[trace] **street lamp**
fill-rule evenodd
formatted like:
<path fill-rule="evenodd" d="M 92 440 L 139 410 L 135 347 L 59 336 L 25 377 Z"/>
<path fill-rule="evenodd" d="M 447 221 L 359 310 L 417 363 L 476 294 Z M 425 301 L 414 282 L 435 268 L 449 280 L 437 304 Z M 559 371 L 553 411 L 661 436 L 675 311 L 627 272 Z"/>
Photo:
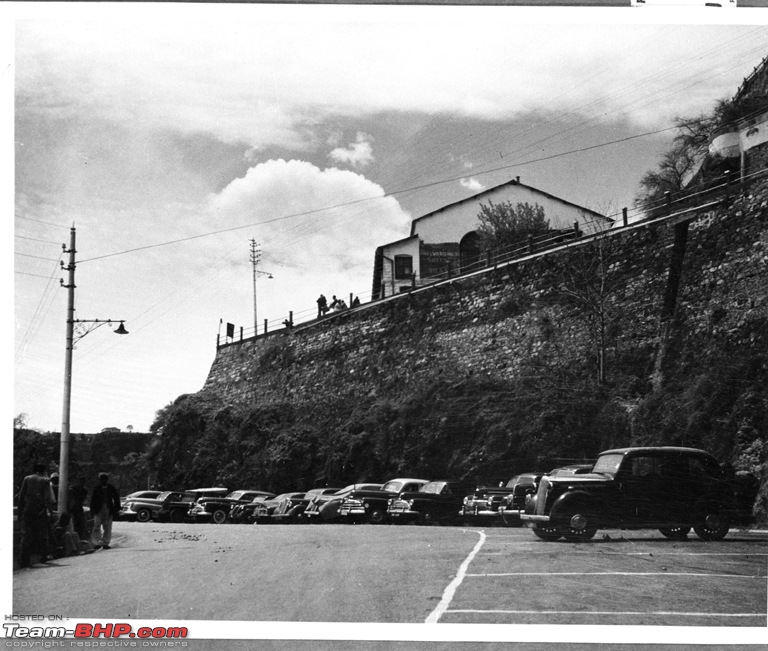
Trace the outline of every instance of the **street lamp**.
<path fill-rule="evenodd" d="M 74 306 L 76 237 L 74 225 L 71 229 L 70 246 L 69 250 L 63 245 L 64 252 L 69 254 L 69 263 L 66 267 L 62 261 L 61 265 L 62 269 L 68 271 L 68 285 L 61 279 L 61 286 L 68 290 L 68 302 L 66 326 L 66 344 L 63 409 L 60 443 L 58 513 L 68 512 L 68 474 L 69 458 L 72 364 L 74 343 L 78 341 L 97 328 L 106 324 L 119 323 L 118 327 L 113 331 L 117 334 L 128 334 L 123 320 L 115 321 L 110 319 L 104 320 L 84 320 L 74 319 Z M 75 324 L 90 324 L 75 337 Z"/>

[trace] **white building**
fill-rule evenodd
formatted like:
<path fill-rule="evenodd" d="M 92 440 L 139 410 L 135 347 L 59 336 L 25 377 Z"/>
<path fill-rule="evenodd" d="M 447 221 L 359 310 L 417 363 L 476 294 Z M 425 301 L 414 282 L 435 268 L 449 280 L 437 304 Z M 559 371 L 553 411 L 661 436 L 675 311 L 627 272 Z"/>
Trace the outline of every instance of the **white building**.
<path fill-rule="evenodd" d="M 375 256 L 372 295 L 373 300 L 392 295 L 443 277 L 449 272 L 458 273 L 472 265 L 476 267 L 484 254 L 481 248 L 478 230 L 481 204 L 511 202 L 514 206 L 519 203 L 538 204 L 543 208 L 552 231 L 564 231 L 577 228 L 582 232 L 590 233 L 611 227 L 613 220 L 598 213 L 520 183 L 518 178 L 444 207 L 413 220 L 409 237 L 378 247 Z"/>

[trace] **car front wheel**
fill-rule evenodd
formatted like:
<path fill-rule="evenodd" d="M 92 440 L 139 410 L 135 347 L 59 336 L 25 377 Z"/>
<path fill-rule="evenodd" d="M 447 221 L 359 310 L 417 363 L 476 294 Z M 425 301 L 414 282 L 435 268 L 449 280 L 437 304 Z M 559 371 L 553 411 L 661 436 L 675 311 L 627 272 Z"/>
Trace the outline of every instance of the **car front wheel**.
<path fill-rule="evenodd" d="M 542 540 L 549 542 L 558 540 L 561 536 L 556 527 L 543 525 L 539 524 L 535 524 L 532 529 L 533 533 Z"/>
<path fill-rule="evenodd" d="M 222 524 L 226 522 L 227 518 L 227 514 L 223 509 L 218 509 L 212 513 L 212 518 L 213 522 L 217 524 Z"/>
<path fill-rule="evenodd" d="M 369 514 L 368 519 L 369 524 L 382 524 L 386 517 L 384 509 L 374 507 Z"/>
<path fill-rule="evenodd" d="M 151 521 L 151 512 L 147 509 L 142 509 L 137 512 L 137 521 L 144 523 Z"/>
<path fill-rule="evenodd" d="M 720 540 L 726 536 L 730 528 L 730 517 L 726 514 L 716 508 L 709 508 L 702 511 L 698 524 L 694 526 L 694 530 L 701 539 L 709 541 Z"/>
<path fill-rule="evenodd" d="M 179 509 L 175 509 L 170 512 L 169 518 L 171 522 L 176 523 L 180 523 L 183 521 L 185 512 Z"/>
<path fill-rule="evenodd" d="M 560 519 L 562 523 L 561 533 L 568 541 L 577 542 L 585 541 L 593 538 L 597 531 L 597 527 L 592 516 L 585 509 L 580 506 L 566 508 Z"/>

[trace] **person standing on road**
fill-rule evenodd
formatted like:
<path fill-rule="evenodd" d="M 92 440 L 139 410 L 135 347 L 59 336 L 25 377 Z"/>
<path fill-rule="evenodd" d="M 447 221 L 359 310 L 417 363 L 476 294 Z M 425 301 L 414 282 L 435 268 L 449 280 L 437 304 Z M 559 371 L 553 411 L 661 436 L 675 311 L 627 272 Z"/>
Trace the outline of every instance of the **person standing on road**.
<path fill-rule="evenodd" d="M 88 492 L 85 477 L 79 477 L 78 482 L 69 491 L 70 504 L 69 508 L 74 529 L 78 536 L 82 540 L 86 540 L 86 531 L 84 511 L 84 505 Z"/>
<path fill-rule="evenodd" d="M 109 481 L 109 475 L 103 471 L 99 476 L 99 483 L 93 488 L 90 505 L 91 513 L 93 517 L 92 542 L 95 549 L 110 549 L 113 519 L 118 515 L 120 508 L 120 500 L 118 491 Z"/>
<path fill-rule="evenodd" d="M 45 464 L 35 464 L 32 474 L 27 476 L 23 479 L 18 499 L 18 507 L 22 523 L 22 534 L 20 563 L 22 568 L 29 567 L 31 563 L 32 554 L 38 554 L 42 563 L 49 561 L 48 538 L 49 510 L 55 506 L 55 499 L 49 479 L 45 477 L 46 468 Z"/>

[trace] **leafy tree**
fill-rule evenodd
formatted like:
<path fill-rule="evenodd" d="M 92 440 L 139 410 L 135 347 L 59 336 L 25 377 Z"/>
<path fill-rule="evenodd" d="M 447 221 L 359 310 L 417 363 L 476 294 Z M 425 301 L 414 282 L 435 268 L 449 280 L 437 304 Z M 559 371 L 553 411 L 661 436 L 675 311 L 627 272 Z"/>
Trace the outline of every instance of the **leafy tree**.
<path fill-rule="evenodd" d="M 509 249 L 524 242 L 529 235 L 537 236 L 549 230 L 549 224 L 543 207 L 538 204 L 520 203 L 513 205 L 511 201 L 506 201 L 496 204 L 489 200 L 488 205 L 481 203 L 478 218 L 480 222 L 478 229 L 482 244 L 487 249 Z"/>

